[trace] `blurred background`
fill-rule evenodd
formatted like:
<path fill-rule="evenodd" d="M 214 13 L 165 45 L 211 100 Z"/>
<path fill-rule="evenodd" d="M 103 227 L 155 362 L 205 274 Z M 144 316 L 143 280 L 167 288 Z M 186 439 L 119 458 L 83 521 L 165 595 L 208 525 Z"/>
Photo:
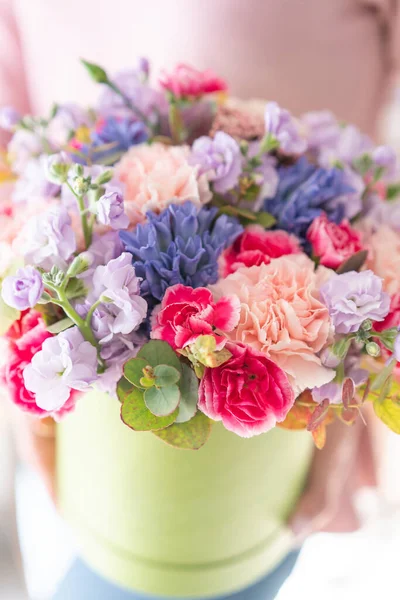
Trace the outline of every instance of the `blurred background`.
<path fill-rule="evenodd" d="M 311 537 L 305 544 L 293 573 L 280 592 L 279 600 L 338 600 L 353 600 L 359 598 L 382 598 L 386 600 L 398 600 L 398 558 L 400 554 L 400 479 L 399 475 L 400 439 L 386 430 L 379 442 L 380 486 L 378 491 L 365 487 L 356 497 L 356 508 L 362 523 L 360 531 L 348 534 L 318 534 Z M 5 401 L 0 403 L 0 600 L 49 600 L 76 557 L 72 536 L 58 515 L 42 481 L 29 468 L 18 463 L 7 416 Z M 400 152 L 400 84 L 381 118 L 381 141 L 392 145 Z"/>

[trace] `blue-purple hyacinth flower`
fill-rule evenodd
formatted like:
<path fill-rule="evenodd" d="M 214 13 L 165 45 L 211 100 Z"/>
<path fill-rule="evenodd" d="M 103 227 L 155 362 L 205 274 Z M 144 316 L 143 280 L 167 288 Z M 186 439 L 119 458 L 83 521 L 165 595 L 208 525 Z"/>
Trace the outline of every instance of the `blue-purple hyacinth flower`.
<path fill-rule="evenodd" d="M 242 231 L 242 227 L 236 218 L 225 215 L 217 216 L 218 210 L 214 208 L 203 208 L 199 210 L 189 201 L 181 205 L 171 205 L 159 215 L 152 212 L 147 213 L 148 222 L 138 225 L 134 232 L 120 232 L 120 237 L 127 251 L 131 253 L 136 274 L 143 279 L 141 286 L 141 294 L 153 305 L 160 301 L 169 286 L 180 283 L 196 288 L 216 282 L 218 277 L 218 259 L 223 250 L 228 247 Z"/>
<path fill-rule="evenodd" d="M 306 158 L 302 157 L 293 165 L 279 168 L 279 182 L 276 195 L 272 198 L 265 199 L 264 209 L 272 214 L 277 220 L 276 227 L 297 235 L 301 241 L 305 242 L 306 233 L 310 225 L 323 211 L 327 213 L 329 220 L 339 223 L 345 215 L 345 205 L 340 201 L 340 197 L 354 190 L 347 184 L 344 172 L 338 169 L 325 169 L 317 167 L 308 162 Z"/>
<path fill-rule="evenodd" d="M 139 121 L 135 121 L 125 118 L 118 119 L 113 117 L 108 117 L 97 126 L 95 131 L 91 135 L 92 140 L 95 147 L 113 144 L 113 152 L 126 151 L 132 146 L 145 142 L 148 138 L 148 130 L 144 123 Z"/>

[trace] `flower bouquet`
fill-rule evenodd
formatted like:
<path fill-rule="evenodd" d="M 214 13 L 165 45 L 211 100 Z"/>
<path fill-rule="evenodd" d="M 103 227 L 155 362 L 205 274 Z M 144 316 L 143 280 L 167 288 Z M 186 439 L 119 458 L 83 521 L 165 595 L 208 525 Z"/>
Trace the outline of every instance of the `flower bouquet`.
<path fill-rule="evenodd" d="M 104 88 L 97 105 L 87 110 L 72 104 L 54 105 L 47 117 L 20 116 L 11 108 L 2 109 L 0 123 L 13 134 L 0 175 L 7 192 L 1 204 L 1 331 L 7 347 L 1 376 L 13 402 L 29 414 L 59 420 L 59 472 L 61 508 L 80 529 L 85 529 L 87 556 L 105 574 L 133 588 L 162 595 L 208 595 L 226 593 L 252 582 L 272 566 L 286 550 L 281 529 L 303 485 L 311 454 L 310 439 L 322 449 L 329 424 L 337 418 L 349 426 L 362 416 L 363 404 L 372 402 L 376 416 L 400 434 L 397 361 L 400 357 L 400 230 L 396 156 L 390 148 L 375 145 L 353 126 L 340 124 L 329 112 L 309 113 L 297 120 L 275 103 L 242 102 L 228 98 L 226 83 L 210 71 L 200 72 L 184 65 L 161 75 L 156 86 L 150 85 L 148 61 L 142 59 L 135 69 L 111 77 L 98 65 L 82 61 L 90 76 Z"/>

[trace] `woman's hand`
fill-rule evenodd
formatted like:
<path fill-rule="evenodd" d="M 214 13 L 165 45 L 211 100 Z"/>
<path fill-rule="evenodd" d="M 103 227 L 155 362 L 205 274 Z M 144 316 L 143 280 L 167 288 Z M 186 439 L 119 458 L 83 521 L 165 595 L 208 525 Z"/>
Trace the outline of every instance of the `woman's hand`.
<path fill-rule="evenodd" d="M 290 521 L 290 525 L 296 537 L 297 544 L 301 545 L 305 538 L 313 532 L 322 531 L 348 532 L 358 529 L 359 523 L 353 505 L 354 493 L 363 485 L 376 485 L 374 463 L 368 429 L 359 419 L 354 426 L 349 427 L 337 421 L 329 426 L 327 432 L 327 443 L 323 450 L 316 450 L 305 491 Z"/>

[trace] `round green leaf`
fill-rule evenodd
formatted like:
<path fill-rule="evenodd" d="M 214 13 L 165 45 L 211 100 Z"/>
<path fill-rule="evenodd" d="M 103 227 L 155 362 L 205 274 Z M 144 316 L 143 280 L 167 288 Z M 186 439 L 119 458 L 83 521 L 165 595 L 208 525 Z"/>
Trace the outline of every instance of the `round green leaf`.
<path fill-rule="evenodd" d="M 121 407 L 121 419 L 127 426 L 136 431 L 151 431 L 160 430 L 172 424 L 175 420 L 178 413 L 178 408 L 168 416 L 158 417 L 152 414 L 145 404 L 143 393 L 138 388 L 133 388 L 131 392 L 125 398 Z"/>
<path fill-rule="evenodd" d="M 166 387 L 158 388 L 154 386 L 146 390 L 144 394 L 144 400 L 147 407 L 155 416 L 167 416 L 176 410 L 180 401 L 180 392 L 178 386 L 174 385 Z"/>
<path fill-rule="evenodd" d="M 128 394 L 134 389 L 132 383 L 123 377 L 119 380 L 117 387 L 117 394 L 120 401 L 121 402 L 123 402 Z"/>
<path fill-rule="evenodd" d="M 141 388 L 145 387 L 140 383 L 141 378 L 144 376 L 143 369 L 148 366 L 148 362 L 141 358 L 134 358 L 125 363 L 124 368 L 124 375 L 127 380 L 137 387 Z"/>
<path fill-rule="evenodd" d="M 169 365 L 181 372 L 181 364 L 177 355 L 170 345 L 166 342 L 158 340 L 151 340 L 143 346 L 137 355 L 137 358 L 141 358 L 146 361 L 148 365 L 155 367 L 158 365 Z"/>
<path fill-rule="evenodd" d="M 182 376 L 179 384 L 179 388 L 181 393 L 181 398 L 179 406 L 179 413 L 175 423 L 183 423 L 189 421 L 196 414 L 198 399 L 198 385 L 199 387 L 198 379 L 193 370 L 187 364 L 182 364 Z"/>
<path fill-rule="evenodd" d="M 198 450 L 206 443 L 210 435 L 212 424 L 211 420 L 202 413 L 199 410 L 194 417 L 190 421 L 183 423 L 176 423 L 160 431 L 152 432 L 159 438 L 166 443 L 174 447 L 182 449 Z"/>
<path fill-rule="evenodd" d="M 157 365 L 154 369 L 155 380 L 155 384 L 160 387 L 170 386 L 176 384 L 180 380 L 181 374 L 176 368 L 168 365 Z"/>

